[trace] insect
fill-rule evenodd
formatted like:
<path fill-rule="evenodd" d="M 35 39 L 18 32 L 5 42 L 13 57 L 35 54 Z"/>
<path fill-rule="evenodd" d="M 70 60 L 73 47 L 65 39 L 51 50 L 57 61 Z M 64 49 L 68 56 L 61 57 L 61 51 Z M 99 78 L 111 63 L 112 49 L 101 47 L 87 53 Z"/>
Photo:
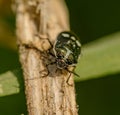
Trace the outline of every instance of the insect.
<path fill-rule="evenodd" d="M 70 66 L 75 66 L 77 64 L 79 56 L 80 56 L 81 50 L 81 44 L 77 36 L 74 34 L 70 32 L 61 32 L 58 36 L 56 42 L 54 44 L 53 49 L 56 59 L 56 63 L 58 68 L 60 69 L 64 69 Z"/>
<path fill-rule="evenodd" d="M 67 70 L 70 74 L 66 82 L 68 83 L 69 79 L 71 75 L 71 73 L 75 74 L 76 76 L 80 76 L 74 72 L 69 70 L 68 68 L 71 67 L 75 67 L 77 63 L 81 53 L 81 44 L 77 36 L 73 33 L 68 31 L 65 31 L 60 33 L 59 34 L 53 46 L 51 42 L 50 41 L 49 39 L 49 41 L 53 49 L 53 53 L 55 54 L 50 53 L 51 55 L 55 57 L 55 62 L 54 62 L 51 64 L 56 63 L 58 69 L 64 70 L 63 69 Z"/>

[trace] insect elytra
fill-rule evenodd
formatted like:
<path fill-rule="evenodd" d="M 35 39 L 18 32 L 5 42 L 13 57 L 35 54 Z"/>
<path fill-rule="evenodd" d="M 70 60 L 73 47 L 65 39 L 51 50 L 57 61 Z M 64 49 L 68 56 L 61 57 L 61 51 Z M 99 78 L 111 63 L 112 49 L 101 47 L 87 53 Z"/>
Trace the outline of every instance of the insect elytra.
<path fill-rule="evenodd" d="M 75 66 L 77 64 L 79 56 L 80 56 L 81 52 L 81 44 L 78 37 L 73 33 L 72 32 L 64 31 L 65 32 L 61 32 L 58 36 L 54 44 L 53 49 L 55 55 L 57 67 L 60 69 L 64 69 L 70 66 Z"/>

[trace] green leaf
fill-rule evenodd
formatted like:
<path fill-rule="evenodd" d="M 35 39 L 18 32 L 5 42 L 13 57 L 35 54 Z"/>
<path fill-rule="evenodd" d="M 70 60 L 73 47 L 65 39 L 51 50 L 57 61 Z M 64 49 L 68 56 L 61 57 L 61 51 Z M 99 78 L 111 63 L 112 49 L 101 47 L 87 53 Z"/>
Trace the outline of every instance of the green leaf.
<path fill-rule="evenodd" d="M 3 96 L 7 96 L 8 95 L 20 93 L 20 85 L 23 85 L 22 80 L 22 76 L 21 72 L 16 70 L 17 71 L 8 71 L 0 75 L 0 97 Z M 19 78 L 17 77 L 20 76 Z"/>
<path fill-rule="evenodd" d="M 104 76 L 108 74 L 113 74 L 119 72 L 120 72 L 120 33 L 115 33 L 97 40 L 90 43 L 84 46 L 83 46 L 81 59 L 79 61 L 78 65 L 76 69 L 76 74 L 77 72 L 80 76 L 80 78 L 75 78 L 78 80 L 84 80 L 96 78 Z"/>
<path fill-rule="evenodd" d="M 19 70 L 9 71 L 6 72 L 0 75 L 0 115 L 27 115 L 26 102 L 25 100 L 24 87 L 22 76 L 22 72 L 20 70 L 19 68 Z"/>

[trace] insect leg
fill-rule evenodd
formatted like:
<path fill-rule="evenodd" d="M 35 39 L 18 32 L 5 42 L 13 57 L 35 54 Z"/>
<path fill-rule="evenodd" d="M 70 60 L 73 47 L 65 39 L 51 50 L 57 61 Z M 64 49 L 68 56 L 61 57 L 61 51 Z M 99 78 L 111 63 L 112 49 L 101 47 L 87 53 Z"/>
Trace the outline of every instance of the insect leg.
<path fill-rule="evenodd" d="M 47 39 L 50 44 L 50 45 L 52 49 L 53 45 L 51 41 L 50 41 L 48 37 Z"/>
<path fill-rule="evenodd" d="M 69 86 L 72 86 L 72 84 L 69 84 L 69 80 L 71 76 L 71 74 L 73 74 L 77 76 L 77 77 L 81 77 L 73 71 L 68 70 L 68 68 L 65 68 L 70 74 L 67 79 L 66 82 Z"/>
<path fill-rule="evenodd" d="M 66 83 L 70 86 L 71 86 L 73 85 L 69 83 L 69 80 L 71 76 L 71 72 L 66 81 Z"/>
<path fill-rule="evenodd" d="M 49 49 L 48 52 L 51 56 L 55 57 L 55 56 L 52 52 L 51 53 Z"/>
<path fill-rule="evenodd" d="M 73 71 L 71 71 L 66 68 L 66 69 L 68 72 L 73 74 L 77 76 L 78 77 L 80 77 L 80 75 L 79 75 Z"/>
<path fill-rule="evenodd" d="M 48 73 L 42 76 L 43 77 L 47 77 L 48 76 L 50 72 L 48 68 L 48 66 L 56 63 L 57 62 L 52 62 L 48 64 L 46 64 L 47 72 Z M 46 70 L 43 70 L 39 72 L 44 72 Z"/>

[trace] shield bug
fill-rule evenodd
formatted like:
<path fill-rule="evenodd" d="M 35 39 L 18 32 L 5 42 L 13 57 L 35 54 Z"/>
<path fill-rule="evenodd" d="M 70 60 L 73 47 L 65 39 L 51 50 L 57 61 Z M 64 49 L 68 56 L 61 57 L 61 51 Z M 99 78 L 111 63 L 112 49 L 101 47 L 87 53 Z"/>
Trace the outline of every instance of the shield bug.
<path fill-rule="evenodd" d="M 54 44 L 53 46 L 52 44 L 49 39 L 48 39 L 53 49 L 53 53 L 55 54 L 50 53 L 51 55 L 55 57 L 55 62 L 51 62 L 53 63 L 51 64 L 56 63 L 57 67 L 57 68 L 62 69 L 63 69 L 67 70 L 70 74 L 66 82 L 68 83 L 69 79 L 71 75 L 71 73 L 75 74 L 76 76 L 80 76 L 74 72 L 69 70 L 68 68 L 71 67 L 75 67 L 77 63 L 81 53 L 81 44 L 78 37 L 77 38 L 76 34 L 73 33 L 68 31 L 63 31 L 65 32 L 62 32 L 58 35 Z"/>
<path fill-rule="evenodd" d="M 70 66 L 75 66 L 77 64 L 79 56 L 80 56 L 81 50 L 81 44 L 77 36 L 71 32 L 61 32 L 58 36 L 55 43 L 54 42 L 53 50 L 55 55 L 57 67 L 60 69 L 64 69 Z"/>

